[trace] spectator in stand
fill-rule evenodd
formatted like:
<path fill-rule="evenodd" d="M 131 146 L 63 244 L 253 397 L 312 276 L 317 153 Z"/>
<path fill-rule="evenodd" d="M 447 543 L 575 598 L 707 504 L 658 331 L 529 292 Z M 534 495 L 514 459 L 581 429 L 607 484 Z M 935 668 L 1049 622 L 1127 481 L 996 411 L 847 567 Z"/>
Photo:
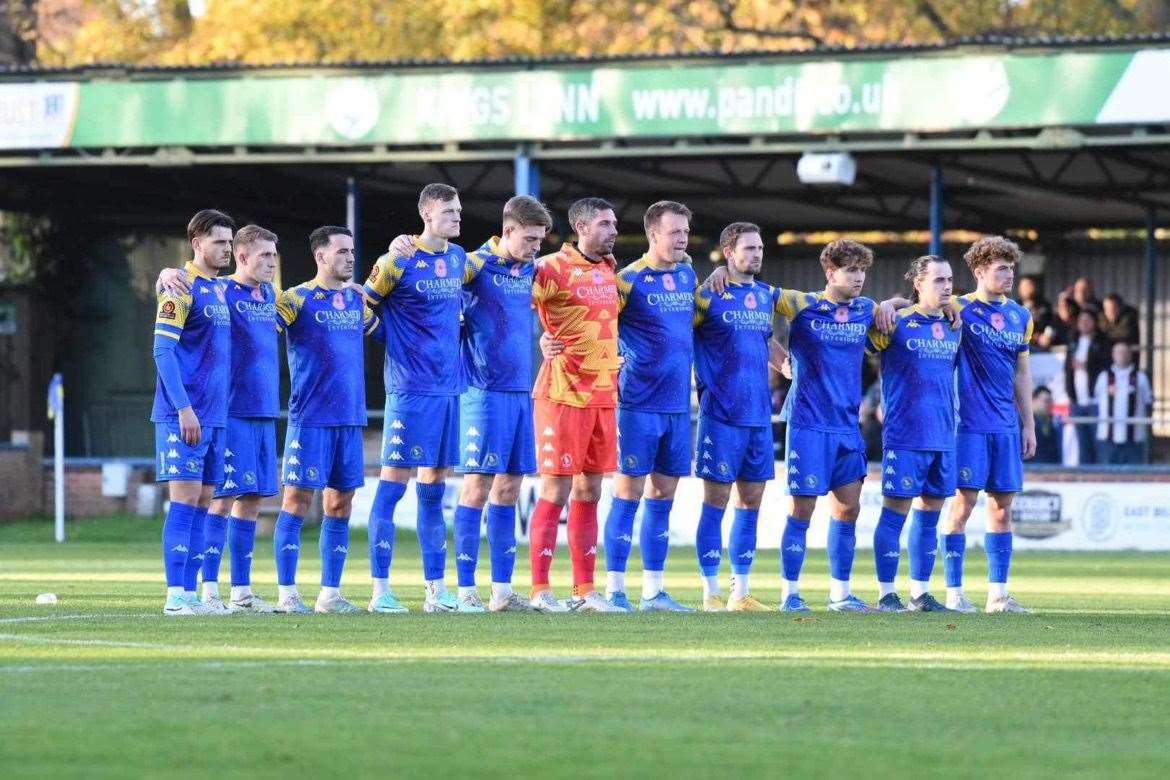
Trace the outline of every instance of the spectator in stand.
<path fill-rule="evenodd" d="M 1092 280 L 1083 276 L 1076 279 L 1071 287 L 1068 291 L 1071 296 L 1072 300 L 1076 303 L 1080 310 L 1089 310 L 1096 314 L 1100 313 L 1101 307 L 1101 303 L 1095 296 L 1094 286 Z"/>
<path fill-rule="evenodd" d="M 1035 420 L 1037 448 L 1032 463 L 1062 464 L 1062 443 L 1063 421 L 1053 416 L 1052 409 L 1052 394 L 1047 386 L 1041 385 L 1033 391 L 1033 411 Z"/>
<path fill-rule="evenodd" d="M 1139 316 L 1137 310 L 1132 306 L 1124 302 L 1123 298 L 1117 293 L 1109 293 L 1103 300 L 1101 313 L 1097 320 L 1098 328 L 1109 341 L 1111 345 L 1120 342 L 1137 346 L 1140 340 L 1139 333 Z"/>
<path fill-rule="evenodd" d="M 1068 336 L 1066 340 L 1068 347 L 1065 360 L 1065 386 L 1069 399 L 1071 416 L 1097 418 L 1098 412 L 1094 383 L 1099 374 L 1108 369 L 1110 360 L 1110 343 L 1097 328 L 1095 316 L 1087 311 L 1081 311 L 1076 320 L 1076 332 Z M 1091 422 L 1077 422 L 1075 426 L 1080 464 L 1086 465 L 1098 462 L 1096 450 L 1096 424 Z"/>
<path fill-rule="evenodd" d="M 1058 297 L 1055 312 L 1048 326 L 1041 333 L 1037 341 L 1042 347 L 1049 348 L 1067 344 L 1070 335 L 1074 333 L 1080 309 L 1070 296 L 1062 295 Z"/>
<path fill-rule="evenodd" d="M 1040 288 L 1039 279 L 1035 276 L 1030 275 L 1021 277 L 1018 288 L 1019 303 L 1028 309 L 1032 317 L 1033 327 L 1033 333 L 1031 343 L 1032 347 L 1038 349 L 1047 349 L 1048 345 L 1043 343 L 1042 338 L 1045 332 L 1052 326 L 1055 315 L 1051 304 L 1043 295 Z"/>
<path fill-rule="evenodd" d="M 1132 363 L 1132 345 L 1119 341 L 1112 348 L 1112 365 L 1098 376 L 1095 390 L 1098 406 L 1099 420 L 1096 443 L 1101 462 L 1111 464 L 1137 464 L 1145 461 L 1145 445 L 1149 430 L 1149 423 L 1133 423 L 1129 420 L 1148 417 L 1152 404 L 1152 392 L 1148 377 Z"/>

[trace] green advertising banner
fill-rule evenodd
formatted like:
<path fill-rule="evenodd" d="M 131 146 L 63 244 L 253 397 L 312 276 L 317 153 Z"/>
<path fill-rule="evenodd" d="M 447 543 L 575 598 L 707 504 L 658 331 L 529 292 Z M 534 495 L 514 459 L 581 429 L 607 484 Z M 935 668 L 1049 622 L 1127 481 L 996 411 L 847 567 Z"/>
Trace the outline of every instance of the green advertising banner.
<path fill-rule="evenodd" d="M 456 70 L 445 73 L 391 72 L 355 75 L 289 76 L 248 72 L 229 77 L 184 76 L 147 80 L 0 82 L 0 149 L 162 146 L 411 144 L 456 141 L 560 140 L 786 133 L 941 131 L 981 128 L 1170 122 L 1170 49 L 1086 51 L 794 62 L 738 61 L 723 65 L 675 65 L 547 68 L 540 70 Z"/>

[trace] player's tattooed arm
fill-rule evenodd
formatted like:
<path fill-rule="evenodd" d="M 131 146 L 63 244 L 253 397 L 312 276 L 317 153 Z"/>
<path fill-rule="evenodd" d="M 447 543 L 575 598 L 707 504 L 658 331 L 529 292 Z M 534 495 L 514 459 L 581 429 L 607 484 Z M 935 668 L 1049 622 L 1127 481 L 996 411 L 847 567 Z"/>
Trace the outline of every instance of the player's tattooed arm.
<path fill-rule="evenodd" d="M 1013 387 L 1015 403 L 1021 423 L 1021 437 L 1022 457 L 1029 460 L 1035 455 L 1037 447 L 1035 425 L 1032 406 L 1032 377 L 1030 367 L 1030 354 L 1026 351 L 1018 354 L 1015 370 Z"/>
<path fill-rule="evenodd" d="M 412 254 L 415 248 L 414 237 L 407 234 L 400 234 L 393 240 L 389 246 L 389 250 L 396 255 L 400 257 L 406 257 Z"/>
<path fill-rule="evenodd" d="M 705 279 L 701 286 L 720 295 L 726 292 L 729 278 L 729 273 L 726 266 L 719 266 Z"/>
<path fill-rule="evenodd" d="M 191 292 L 191 282 L 188 278 L 185 270 L 180 268 L 165 268 L 160 271 L 156 284 L 156 292 L 178 295 Z"/>

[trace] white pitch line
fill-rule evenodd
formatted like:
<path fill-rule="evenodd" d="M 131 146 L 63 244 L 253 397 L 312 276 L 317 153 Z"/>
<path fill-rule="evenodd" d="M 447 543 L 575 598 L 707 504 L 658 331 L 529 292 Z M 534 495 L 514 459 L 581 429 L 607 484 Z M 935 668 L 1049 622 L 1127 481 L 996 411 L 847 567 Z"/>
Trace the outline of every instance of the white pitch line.
<path fill-rule="evenodd" d="M 10 618 L 0 618 L 0 624 L 10 624 L 34 622 L 48 622 L 87 619 L 91 620 L 114 619 L 152 619 L 163 616 L 144 613 L 96 613 L 94 614 L 74 614 L 14 617 Z"/>

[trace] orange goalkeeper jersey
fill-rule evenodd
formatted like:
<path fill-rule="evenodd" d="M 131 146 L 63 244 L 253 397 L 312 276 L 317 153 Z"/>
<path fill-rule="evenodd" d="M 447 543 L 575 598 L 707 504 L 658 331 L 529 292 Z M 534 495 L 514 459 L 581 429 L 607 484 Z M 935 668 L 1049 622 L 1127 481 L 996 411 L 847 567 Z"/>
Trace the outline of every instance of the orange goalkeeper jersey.
<path fill-rule="evenodd" d="M 534 388 L 533 397 L 580 408 L 614 408 L 617 404 L 617 377 L 619 364 L 617 342 L 618 295 L 615 277 L 616 262 L 610 255 L 594 263 L 583 256 L 575 246 L 567 243 L 557 252 L 539 259 L 533 286 L 533 301 L 544 330 L 566 346 L 559 355 L 543 361 Z"/>

